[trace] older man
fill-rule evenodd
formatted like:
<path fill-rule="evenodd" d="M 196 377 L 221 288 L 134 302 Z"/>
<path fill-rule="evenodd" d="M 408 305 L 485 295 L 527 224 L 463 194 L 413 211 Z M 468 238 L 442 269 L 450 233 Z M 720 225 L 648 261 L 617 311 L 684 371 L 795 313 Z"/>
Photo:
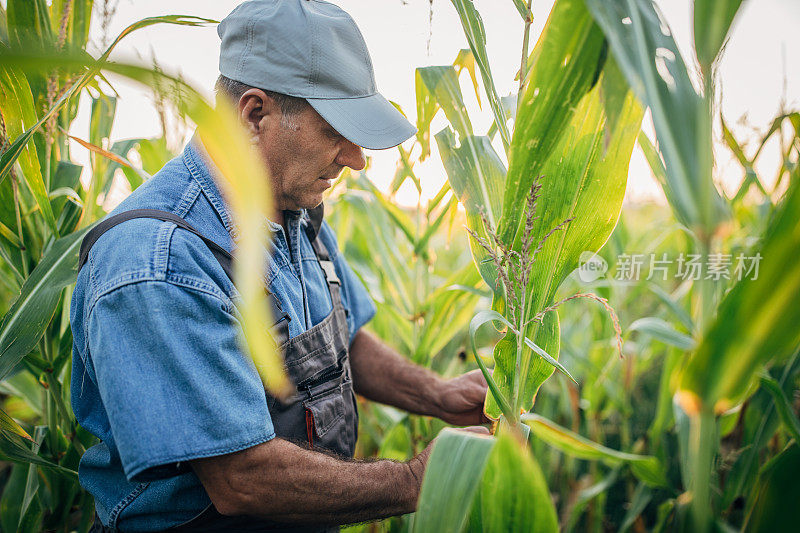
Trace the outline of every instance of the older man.
<path fill-rule="evenodd" d="M 264 227 L 271 236 L 270 260 L 265 280 L 278 321 L 273 329 L 298 392 L 283 402 L 266 393 L 249 358 L 240 351 L 234 286 L 230 278 L 230 251 L 236 247 L 237 230 L 216 181 L 220 178 L 197 139 L 138 190 L 85 238 L 71 312 L 74 340 L 72 404 L 80 424 L 102 440 L 83 455 L 79 471 L 81 483 L 95 498 L 97 514 L 94 531 L 154 531 L 172 528 L 187 531 L 327 531 L 340 525 L 414 511 L 428 451 L 406 463 L 352 461 L 358 425 L 355 391 L 366 398 L 461 425 L 483 423 L 484 379 L 474 372 L 448 381 L 410 363 L 361 328 L 376 311 L 365 290 L 340 253 L 332 230 L 322 221 L 321 196 L 344 167 L 360 170 L 365 164 L 362 147 L 385 150 L 409 138 L 415 130 L 376 90 L 370 58 L 358 28 L 347 14 L 333 4 L 312 0 L 256 0 L 239 5 L 218 27 L 222 42 L 217 97 L 230 99 L 269 170 L 276 211 Z"/>

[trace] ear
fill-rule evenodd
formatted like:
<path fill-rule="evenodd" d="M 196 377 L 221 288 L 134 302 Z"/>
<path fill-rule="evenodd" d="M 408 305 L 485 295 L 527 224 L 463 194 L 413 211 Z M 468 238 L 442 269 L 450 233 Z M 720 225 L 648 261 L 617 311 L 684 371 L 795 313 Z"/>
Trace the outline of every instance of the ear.
<path fill-rule="evenodd" d="M 246 128 L 249 134 L 253 136 L 260 134 L 263 129 L 271 127 L 273 122 L 278 125 L 280 118 L 280 110 L 275 101 L 262 90 L 255 88 L 249 89 L 240 97 L 237 108 L 239 119 Z"/>

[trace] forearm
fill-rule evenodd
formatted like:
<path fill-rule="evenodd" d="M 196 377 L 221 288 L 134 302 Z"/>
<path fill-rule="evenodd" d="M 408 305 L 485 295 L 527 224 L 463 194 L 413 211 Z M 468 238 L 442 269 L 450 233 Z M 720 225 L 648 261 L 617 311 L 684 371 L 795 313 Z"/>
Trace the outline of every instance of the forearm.
<path fill-rule="evenodd" d="M 204 486 L 228 485 L 229 489 L 221 489 L 215 503 L 223 514 L 254 516 L 277 522 L 320 524 L 347 524 L 414 512 L 424 465 L 389 461 L 361 462 L 340 460 L 324 454 L 305 449 L 278 438 L 269 442 L 231 455 L 232 461 L 229 465 L 217 465 L 217 472 L 225 472 L 225 478 L 219 480 L 205 479 Z M 202 466 L 195 469 L 203 480 Z"/>
<path fill-rule="evenodd" d="M 351 345 L 350 356 L 355 391 L 370 400 L 397 407 L 415 414 L 439 416 L 440 411 L 438 390 L 442 387 L 443 380 L 433 372 L 410 362 L 384 343 L 362 329 L 358 332 Z"/>

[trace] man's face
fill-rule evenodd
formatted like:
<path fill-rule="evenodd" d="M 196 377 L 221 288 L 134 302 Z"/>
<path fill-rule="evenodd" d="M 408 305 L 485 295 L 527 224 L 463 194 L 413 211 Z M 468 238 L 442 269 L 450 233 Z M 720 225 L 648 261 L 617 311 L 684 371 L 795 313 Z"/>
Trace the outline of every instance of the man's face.
<path fill-rule="evenodd" d="M 266 113 L 260 120 L 257 137 L 259 150 L 271 174 L 275 207 L 280 210 L 310 209 L 320 204 L 325 191 L 345 166 L 359 171 L 366 165 L 362 149 L 341 136 L 309 105 L 305 105 L 302 111 L 293 116 L 283 117 L 279 111 Z"/>

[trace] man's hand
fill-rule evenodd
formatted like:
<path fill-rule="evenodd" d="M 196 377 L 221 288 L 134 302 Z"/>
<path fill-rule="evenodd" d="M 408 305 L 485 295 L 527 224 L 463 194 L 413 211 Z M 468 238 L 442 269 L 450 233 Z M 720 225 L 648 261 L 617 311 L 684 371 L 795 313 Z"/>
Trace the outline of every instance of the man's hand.
<path fill-rule="evenodd" d="M 451 424 L 462 426 L 489 423 L 488 419 L 483 415 L 483 404 L 487 389 L 487 384 L 480 371 L 476 370 L 448 380 L 443 379 L 430 370 L 413 364 L 374 336 L 361 329 L 356 335 L 350 347 L 350 358 L 355 391 L 368 399 L 403 409 L 411 413 L 437 417 Z"/>
<path fill-rule="evenodd" d="M 487 423 L 491 421 L 484 415 L 483 408 L 488 386 L 481 370 L 477 369 L 460 376 L 445 381 L 438 387 L 436 404 L 438 410 L 437 417 L 450 424 L 462 426 Z"/>

